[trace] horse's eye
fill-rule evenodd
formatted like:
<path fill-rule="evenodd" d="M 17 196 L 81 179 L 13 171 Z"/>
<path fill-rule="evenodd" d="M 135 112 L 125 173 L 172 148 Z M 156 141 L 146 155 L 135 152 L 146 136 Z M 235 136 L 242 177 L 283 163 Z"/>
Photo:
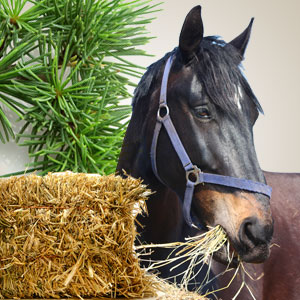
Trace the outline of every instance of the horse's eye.
<path fill-rule="evenodd" d="M 195 109 L 195 113 L 197 117 L 202 119 L 206 119 L 206 120 L 211 118 L 211 115 L 207 107 L 198 107 Z"/>

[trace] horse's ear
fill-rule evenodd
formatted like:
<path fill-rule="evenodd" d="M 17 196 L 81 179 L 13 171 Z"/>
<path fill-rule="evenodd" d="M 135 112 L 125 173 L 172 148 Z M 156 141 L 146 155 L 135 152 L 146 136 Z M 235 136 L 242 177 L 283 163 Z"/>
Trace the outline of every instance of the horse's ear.
<path fill-rule="evenodd" d="M 248 26 L 239 36 L 232 40 L 229 44 L 235 47 L 238 51 L 242 59 L 244 58 L 244 54 L 247 47 L 247 45 L 249 41 L 254 18 L 251 18 L 251 20 Z"/>
<path fill-rule="evenodd" d="M 203 37 L 203 24 L 201 16 L 201 7 L 202 6 L 198 5 L 191 10 L 186 17 L 180 34 L 179 43 L 179 48 L 185 61 L 189 60 L 196 51 Z"/>

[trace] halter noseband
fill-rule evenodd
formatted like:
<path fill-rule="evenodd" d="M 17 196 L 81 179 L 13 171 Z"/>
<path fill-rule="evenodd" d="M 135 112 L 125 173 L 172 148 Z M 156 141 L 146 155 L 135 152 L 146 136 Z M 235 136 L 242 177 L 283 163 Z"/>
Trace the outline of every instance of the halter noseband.
<path fill-rule="evenodd" d="M 245 179 L 207 173 L 203 173 L 196 165 L 193 165 L 179 137 L 170 117 L 169 110 L 167 103 L 167 86 L 169 74 L 172 64 L 173 56 L 170 56 L 167 61 L 165 67 L 162 80 L 159 104 L 159 108 L 157 114 L 157 120 L 152 141 L 150 157 L 151 155 L 151 162 L 153 171 L 157 178 L 164 184 L 158 174 L 156 160 L 156 153 L 158 138 L 162 125 L 165 127 L 172 144 L 179 158 L 186 173 L 186 188 L 183 203 L 183 215 L 186 222 L 190 227 L 194 226 L 190 213 L 194 189 L 195 185 L 202 183 L 207 183 L 220 185 L 248 191 L 262 194 L 271 197 L 272 188 L 265 184 Z"/>

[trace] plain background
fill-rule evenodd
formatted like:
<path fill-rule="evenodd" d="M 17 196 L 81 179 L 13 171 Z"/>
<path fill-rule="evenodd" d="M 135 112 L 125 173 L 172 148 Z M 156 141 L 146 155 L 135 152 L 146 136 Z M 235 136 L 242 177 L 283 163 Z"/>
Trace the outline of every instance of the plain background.
<path fill-rule="evenodd" d="M 163 10 L 155 14 L 157 18 L 147 28 L 152 36 L 156 36 L 143 49 L 155 56 L 153 57 L 134 58 L 134 62 L 146 66 L 158 59 L 178 45 L 178 37 L 185 17 L 191 8 L 200 4 L 202 8 L 202 13 L 205 35 L 220 35 L 227 43 L 241 33 L 250 22 L 251 17 L 255 17 L 251 38 L 246 53 L 246 57 L 243 63 L 247 79 L 265 111 L 265 115 L 260 116 L 254 128 L 255 143 L 258 156 L 261 166 L 264 170 L 282 172 L 300 172 L 300 132 L 300 95 L 300 0 L 281 1 L 277 0 L 187 0 L 182 1 L 167 0 L 159 7 Z M 11 142 L 4 145 L 0 143 L 0 175 L 25 169 L 24 165 L 28 161 L 26 149 L 18 147 Z M 157 4 L 160 1 L 152 1 Z"/>

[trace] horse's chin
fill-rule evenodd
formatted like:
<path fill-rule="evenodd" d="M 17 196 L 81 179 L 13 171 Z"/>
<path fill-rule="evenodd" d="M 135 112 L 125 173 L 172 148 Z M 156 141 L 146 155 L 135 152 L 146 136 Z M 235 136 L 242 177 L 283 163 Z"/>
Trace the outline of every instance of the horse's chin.
<path fill-rule="evenodd" d="M 253 263 L 257 264 L 265 262 L 268 258 L 270 254 L 270 249 L 268 244 L 264 244 L 257 246 L 246 253 L 243 253 L 243 255 L 240 255 L 240 259 L 244 262 L 249 263 Z"/>

